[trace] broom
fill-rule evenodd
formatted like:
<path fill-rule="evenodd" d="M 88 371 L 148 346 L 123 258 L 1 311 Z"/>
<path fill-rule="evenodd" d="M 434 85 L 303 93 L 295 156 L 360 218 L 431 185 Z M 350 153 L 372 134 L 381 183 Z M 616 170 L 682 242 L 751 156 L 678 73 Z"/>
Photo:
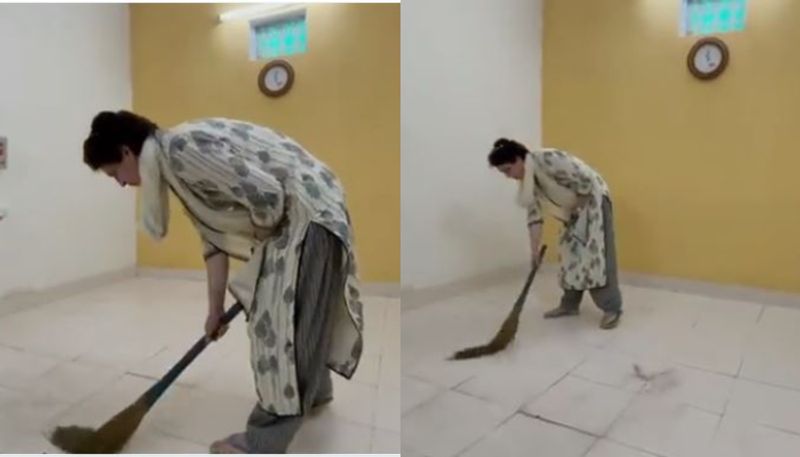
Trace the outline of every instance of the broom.
<path fill-rule="evenodd" d="M 125 445 L 136 430 L 146 414 L 171 384 L 208 345 L 210 341 L 209 337 L 204 336 L 193 345 L 190 349 L 164 376 L 132 404 L 109 420 L 97 430 L 85 427 L 75 426 L 57 427 L 50 436 L 50 441 L 56 446 L 69 453 L 92 454 L 109 454 L 119 452 Z M 238 313 L 243 310 L 243 306 L 237 302 L 220 318 L 220 328 L 234 319 Z"/>
<path fill-rule="evenodd" d="M 449 358 L 449 360 L 461 360 L 475 358 L 494 354 L 506 348 L 510 342 L 514 339 L 518 328 L 520 314 L 527 297 L 528 292 L 534 277 L 546 251 L 546 246 L 542 246 L 539 256 L 539 262 L 533 267 L 528 276 L 522 291 L 514 304 L 512 309 L 499 330 L 491 341 L 484 345 L 467 348 L 459 351 Z"/>

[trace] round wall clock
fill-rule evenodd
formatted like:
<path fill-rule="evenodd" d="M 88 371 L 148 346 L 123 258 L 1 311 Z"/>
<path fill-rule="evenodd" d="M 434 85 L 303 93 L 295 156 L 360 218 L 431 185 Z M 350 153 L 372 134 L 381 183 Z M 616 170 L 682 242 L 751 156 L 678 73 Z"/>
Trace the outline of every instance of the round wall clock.
<path fill-rule="evenodd" d="M 287 93 L 292 87 L 294 80 L 294 71 L 291 65 L 287 62 L 283 60 L 275 60 L 266 64 L 259 73 L 258 85 L 262 93 L 270 97 L 279 97 Z"/>
<path fill-rule="evenodd" d="M 689 52 L 687 58 L 688 67 L 691 73 L 697 78 L 703 80 L 709 80 L 717 78 L 726 68 L 729 60 L 729 53 L 727 45 L 720 39 L 712 37 L 706 37 L 699 40 L 695 43 Z"/>

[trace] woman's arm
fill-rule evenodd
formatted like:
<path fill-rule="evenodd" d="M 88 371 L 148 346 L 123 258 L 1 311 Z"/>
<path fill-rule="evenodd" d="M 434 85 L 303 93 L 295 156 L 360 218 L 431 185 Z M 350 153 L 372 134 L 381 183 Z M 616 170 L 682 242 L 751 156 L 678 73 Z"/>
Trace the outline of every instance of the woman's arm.
<path fill-rule="evenodd" d="M 539 259 L 539 248 L 541 244 L 543 222 L 531 224 L 529 226 L 529 233 L 531 253 L 532 265 L 534 267 L 540 263 L 542 259 Z"/>
<path fill-rule="evenodd" d="M 218 328 L 220 319 L 224 313 L 224 306 L 227 287 L 229 267 L 229 258 L 224 252 L 218 252 L 206 258 L 207 283 L 208 293 L 208 315 L 205 327 L 206 335 L 212 339 L 216 339 L 220 337 L 227 331 L 227 327 L 222 328 Z"/>

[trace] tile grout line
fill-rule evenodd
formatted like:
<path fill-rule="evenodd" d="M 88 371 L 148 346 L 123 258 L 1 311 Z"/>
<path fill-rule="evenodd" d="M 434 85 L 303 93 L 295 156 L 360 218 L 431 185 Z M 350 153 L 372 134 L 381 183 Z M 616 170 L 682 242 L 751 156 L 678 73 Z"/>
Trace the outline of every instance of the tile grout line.
<path fill-rule="evenodd" d="M 756 323 L 757 324 L 759 324 L 766 310 L 767 306 L 768 305 L 761 305 L 761 309 L 757 318 Z"/>
<path fill-rule="evenodd" d="M 638 446 L 628 444 L 613 438 L 606 437 L 605 439 L 611 442 L 626 448 L 632 449 L 655 457 L 669 457 L 669 456 L 656 453 L 652 451 L 638 447 Z"/>
<path fill-rule="evenodd" d="M 772 388 L 784 390 L 796 393 L 800 393 L 800 388 L 799 388 L 762 381 L 746 377 L 741 377 L 737 379 L 757 384 L 763 386 L 771 387 Z"/>
<path fill-rule="evenodd" d="M 759 423 L 759 425 L 772 430 L 777 431 L 795 436 L 800 437 L 800 432 L 786 429 L 769 424 L 763 423 Z"/>
<path fill-rule="evenodd" d="M 573 426 L 555 421 L 544 417 L 540 415 L 532 414 L 528 412 L 524 411 L 519 411 L 518 414 L 546 423 L 573 431 L 578 433 L 598 439 L 605 437 L 578 428 Z"/>
<path fill-rule="evenodd" d="M 491 430 L 467 445 L 465 448 L 455 454 L 457 456 L 462 456 L 471 449 L 475 447 L 487 437 L 498 430 L 516 416 L 518 413 L 514 410 L 509 416 L 504 419 L 496 426 Z"/>

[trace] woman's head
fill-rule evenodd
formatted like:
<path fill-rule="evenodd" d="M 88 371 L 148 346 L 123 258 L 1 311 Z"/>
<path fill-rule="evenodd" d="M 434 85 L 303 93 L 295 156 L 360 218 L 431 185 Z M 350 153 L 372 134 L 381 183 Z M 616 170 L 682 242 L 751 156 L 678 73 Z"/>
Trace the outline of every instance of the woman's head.
<path fill-rule="evenodd" d="M 104 111 L 95 116 L 91 125 L 91 133 L 84 143 L 84 161 L 93 171 L 101 170 L 108 176 L 113 178 L 123 187 L 127 185 L 138 186 L 141 181 L 139 173 L 138 158 L 145 140 L 158 129 L 158 125 L 143 117 L 127 111 L 120 111 L 116 112 Z"/>
<path fill-rule="evenodd" d="M 488 157 L 488 160 L 491 166 L 496 168 L 509 178 L 517 180 L 522 180 L 524 175 L 524 168 L 525 158 L 529 151 L 525 146 L 515 141 L 504 138 L 500 138 L 494 144 L 493 148 Z"/>

